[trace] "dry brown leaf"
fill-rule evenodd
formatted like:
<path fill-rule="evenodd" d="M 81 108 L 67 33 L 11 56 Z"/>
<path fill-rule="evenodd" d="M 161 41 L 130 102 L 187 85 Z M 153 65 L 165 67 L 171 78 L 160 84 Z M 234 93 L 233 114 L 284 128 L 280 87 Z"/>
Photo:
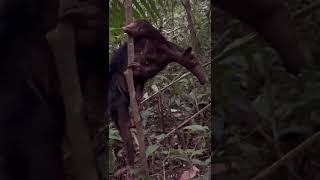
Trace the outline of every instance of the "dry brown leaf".
<path fill-rule="evenodd" d="M 199 169 L 195 166 L 193 166 L 190 170 L 186 171 L 184 171 L 180 178 L 180 180 L 188 180 L 196 176 L 199 171 Z"/>

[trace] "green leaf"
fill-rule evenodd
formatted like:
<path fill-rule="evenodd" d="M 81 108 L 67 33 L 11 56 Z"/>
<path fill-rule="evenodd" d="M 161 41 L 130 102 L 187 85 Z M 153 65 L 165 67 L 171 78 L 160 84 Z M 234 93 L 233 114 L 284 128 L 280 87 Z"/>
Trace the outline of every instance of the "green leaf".
<path fill-rule="evenodd" d="M 146 157 L 150 157 L 149 156 L 154 154 L 159 147 L 158 145 L 151 145 L 147 147 L 146 152 Z"/>
<path fill-rule="evenodd" d="M 208 126 L 194 125 L 190 125 L 183 128 L 183 129 L 187 130 L 191 130 L 192 133 L 199 133 L 208 132 L 209 130 Z"/>
<path fill-rule="evenodd" d="M 146 18 L 145 11 L 138 1 L 137 0 L 133 0 L 133 3 L 136 8 L 137 12 L 144 18 Z"/>
<path fill-rule="evenodd" d="M 204 151 L 205 150 L 199 149 L 200 150 L 192 149 L 187 149 L 183 150 L 183 153 L 191 156 L 202 155 Z"/>
<path fill-rule="evenodd" d="M 118 130 L 113 128 L 109 128 L 109 139 L 111 140 L 115 140 L 123 142 L 122 141 L 122 140 L 119 134 L 119 131 Z"/>
<path fill-rule="evenodd" d="M 150 6 L 150 4 L 145 1 L 147 0 L 140 0 L 142 4 L 146 9 L 148 14 L 152 17 L 153 21 L 156 22 L 157 18 L 154 11 L 156 10 L 153 10 Z"/>
<path fill-rule="evenodd" d="M 191 164 L 191 160 L 190 159 L 187 155 L 187 154 L 182 151 L 184 150 L 178 149 L 170 149 L 169 152 L 170 156 L 175 157 L 173 158 L 179 159 L 190 164 Z"/>
<path fill-rule="evenodd" d="M 159 17 L 160 17 L 159 11 L 156 6 L 155 3 L 155 1 L 153 0 L 149 0 L 150 6 L 153 11 L 154 13 L 155 11 L 156 16 Z"/>
<path fill-rule="evenodd" d="M 193 164 L 202 166 L 206 167 L 210 165 L 211 161 L 211 157 L 209 158 L 204 161 L 194 158 L 191 160 Z"/>
<path fill-rule="evenodd" d="M 117 164 L 116 159 L 116 157 L 113 150 L 110 148 L 109 149 L 109 159 L 108 157 L 109 161 L 109 174 L 112 175 L 113 175 L 116 167 L 116 162 Z"/>

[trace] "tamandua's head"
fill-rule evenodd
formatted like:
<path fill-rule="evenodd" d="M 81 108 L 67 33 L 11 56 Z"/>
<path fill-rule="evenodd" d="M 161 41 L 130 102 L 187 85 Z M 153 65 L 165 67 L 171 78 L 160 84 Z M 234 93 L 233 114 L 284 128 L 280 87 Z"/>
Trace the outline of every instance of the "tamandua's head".
<path fill-rule="evenodd" d="M 123 27 L 122 28 L 123 31 L 134 38 L 151 37 L 157 38 L 157 37 L 161 36 L 159 31 L 154 27 L 152 25 L 149 21 L 145 20 L 137 20 Z"/>
<path fill-rule="evenodd" d="M 178 54 L 176 48 L 173 47 L 175 46 L 170 46 L 172 50 L 168 50 L 173 58 L 173 60 L 177 63 L 181 65 L 191 72 L 194 76 L 196 76 L 200 83 L 200 84 L 204 85 L 207 80 L 207 76 L 202 66 L 199 58 L 192 52 L 192 48 L 190 47 L 189 47 L 185 49 L 179 49 Z"/>

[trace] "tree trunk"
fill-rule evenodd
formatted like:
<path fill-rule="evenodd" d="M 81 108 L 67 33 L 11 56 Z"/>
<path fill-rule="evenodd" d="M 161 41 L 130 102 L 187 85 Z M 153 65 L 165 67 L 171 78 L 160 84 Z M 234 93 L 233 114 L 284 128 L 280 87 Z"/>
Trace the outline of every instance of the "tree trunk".
<path fill-rule="evenodd" d="M 190 5 L 190 0 L 181 0 L 181 2 L 185 9 L 187 14 L 188 28 L 190 32 L 191 36 L 192 46 L 193 49 L 196 54 L 201 55 L 201 50 L 199 40 L 198 40 L 196 31 L 194 21 L 192 14 L 191 3 Z"/>

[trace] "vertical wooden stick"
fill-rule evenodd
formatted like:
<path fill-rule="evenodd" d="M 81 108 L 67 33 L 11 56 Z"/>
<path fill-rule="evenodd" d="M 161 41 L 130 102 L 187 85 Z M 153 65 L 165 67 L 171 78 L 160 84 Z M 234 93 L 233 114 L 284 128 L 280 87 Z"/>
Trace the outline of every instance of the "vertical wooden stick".
<path fill-rule="evenodd" d="M 132 69 L 129 68 L 124 72 L 128 86 L 129 93 L 130 97 L 130 103 L 132 110 L 133 117 L 136 125 L 140 152 L 139 154 L 143 172 L 145 176 L 146 178 L 149 174 L 147 160 L 145 154 L 144 131 L 143 130 L 138 108 L 138 105 L 135 96 L 135 90 L 133 80 L 133 74 Z M 127 37 L 128 55 L 128 64 L 129 64 L 133 63 L 134 59 L 134 45 L 133 40 L 134 39 L 129 36 Z M 125 10 L 126 16 L 126 24 L 128 24 L 132 22 L 132 0 L 125 0 L 124 3 Z"/>

